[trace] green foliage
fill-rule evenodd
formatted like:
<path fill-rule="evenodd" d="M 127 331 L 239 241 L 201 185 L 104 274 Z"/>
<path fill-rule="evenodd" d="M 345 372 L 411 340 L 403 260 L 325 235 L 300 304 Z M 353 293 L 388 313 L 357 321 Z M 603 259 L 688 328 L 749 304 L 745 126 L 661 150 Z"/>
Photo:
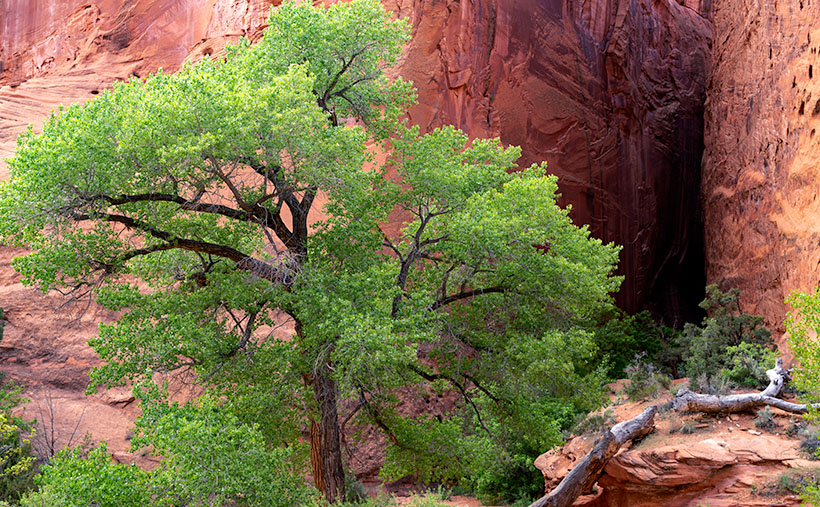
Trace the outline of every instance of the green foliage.
<path fill-rule="evenodd" d="M 796 387 L 803 393 L 802 398 L 809 404 L 810 416 L 816 418 L 818 414 L 812 405 L 820 400 L 820 348 L 817 336 L 820 329 L 820 287 L 816 287 L 812 293 L 793 292 L 786 301 L 793 309 L 793 313 L 786 318 L 786 329 L 790 339 L 790 344 L 800 367 L 794 371 L 794 379 Z"/>
<path fill-rule="evenodd" d="M 757 416 L 754 421 L 755 427 L 771 432 L 779 428 L 779 425 L 775 419 L 774 414 L 770 407 L 766 406 L 756 412 Z"/>
<path fill-rule="evenodd" d="M 816 287 L 813 292 L 805 293 L 793 292 L 786 301 L 794 311 L 786 318 L 786 330 L 789 335 L 791 348 L 800 367 L 794 371 L 794 381 L 801 394 L 801 401 L 806 402 L 809 409 L 808 419 L 816 421 L 818 416 L 816 404 L 820 399 L 820 381 L 817 376 L 820 371 L 820 347 L 818 347 L 818 330 L 820 330 L 820 287 Z M 798 434 L 801 441 L 801 449 L 815 460 L 820 453 L 820 436 L 815 426 L 809 426 L 800 430 Z M 807 484 L 804 493 L 806 499 L 814 505 L 820 504 L 820 487 L 815 480 L 813 484 Z"/>
<path fill-rule="evenodd" d="M 89 505 L 135 507 L 152 504 L 146 473 L 134 465 L 127 466 L 113 463 L 104 444 L 88 453 L 82 448 L 60 450 L 35 479 L 40 491 L 30 495 L 21 502 L 23 506 L 41 505 L 47 501 L 55 505 L 76 506 L 85 506 Z"/>
<path fill-rule="evenodd" d="M 139 393 L 144 412 L 137 425 L 138 434 L 131 443 L 134 447 L 151 444 L 155 453 L 165 458 L 162 464 L 151 476 L 154 491 L 162 491 L 161 501 L 169 504 L 220 505 L 232 504 L 270 506 L 292 506 L 304 502 L 308 497 L 293 458 L 300 451 L 298 446 L 288 448 L 268 447 L 256 424 L 244 424 L 233 414 L 211 399 L 202 397 L 199 406 L 189 405 L 182 407 L 152 398 L 162 395 L 148 386 L 149 391 Z"/>
<path fill-rule="evenodd" d="M 11 380 L 5 379 L 5 375 L 0 372 L 0 501 L 16 502 L 27 491 L 33 487 L 33 478 L 36 472 L 36 458 L 33 452 L 31 442 L 32 436 L 32 423 L 12 414 L 14 408 L 28 401 L 20 395 L 22 388 Z"/>
<path fill-rule="evenodd" d="M 740 293 L 736 288 L 724 293 L 715 284 L 706 287 L 706 298 L 700 305 L 708 314 L 700 327 L 687 323 L 678 339 L 681 350 L 686 351 L 683 365 L 685 373 L 690 377 L 690 385 L 693 390 L 704 390 L 708 392 L 720 391 L 727 381 L 732 381 L 741 385 L 757 385 L 761 377 L 752 378 L 746 377 L 773 367 L 773 361 L 766 363 L 772 356 L 764 350 L 772 345 L 771 332 L 763 326 L 763 317 L 741 313 L 739 303 Z"/>
<path fill-rule="evenodd" d="M 127 466 L 113 463 L 104 443 L 91 451 L 81 447 L 61 450 L 42 470 L 35 480 L 41 490 L 28 494 L 22 505 L 99 505 L 103 506 L 186 505 L 231 505 L 288 506 L 305 504 L 312 498 L 302 481 L 293 462 L 294 449 L 269 448 L 256 427 L 243 424 L 234 416 L 207 399 L 201 400 L 203 405 L 181 407 L 148 399 L 161 394 L 152 388 L 147 392 L 140 392 L 146 412 L 138 422 L 139 435 L 134 441 L 135 447 L 150 441 L 156 454 L 164 458 L 159 467 L 146 473 L 134 465 Z"/>
<path fill-rule="evenodd" d="M 802 500 L 811 505 L 817 505 L 820 498 L 817 493 L 820 479 L 820 469 L 814 468 L 796 468 L 785 472 L 772 479 L 757 492 L 762 496 L 777 497 L 781 497 L 785 495 L 800 495 Z"/>
<path fill-rule="evenodd" d="M 10 416 L 4 412 L 0 412 L 0 500 L 13 502 L 19 500 L 20 496 L 32 487 L 32 479 L 36 470 L 36 459 L 32 452 L 30 436 L 26 434 L 27 425 L 18 419 Z"/>
<path fill-rule="evenodd" d="M 139 499 L 143 482 L 160 485 L 179 502 L 289 502 L 302 497 L 293 480 L 306 468 L 307 455 L 299 444 L 302 427 L 333 431 L 340 406 L 361 405 L 355 421 L 380 427 L 394 443 L 386 473 L 452 481 L 462 477 L 478 491 L 518 497 L 541 488 L 531 459 L 558 443 L 576 414 L 600 407 L 605 375 L 593 334 L 597 316 L 609 312 L 621 278 L 614 275 L 619 248 L 591 238 L 587 228 L 573 226 L 568 211 L 557 206 L 558 180 L 541 165 L 518 169 L 519 148 L 503 148 L 498 140 L 473 140 L 450 126 L 423 135 L 399 121 L 414 97 L 409 83 L 388 79 L 383 69 L 395 61 L 409 33 L 405 21 L 391 21 L 376 0 L 355 0 L 323 9 L 290 1 L 272 12 L 268 29 L 259 44 L 239 43 L 222 62 L 207 59 L 170 74 L 117 84 L 94 100 L 60 110 L 45 122 L 42 134 L 24 133 L 9 164 L 11 179 L 0 186 L 0 240 L 34 250 L 13 262 L 25 281 L 46 291 L 58 287 L 92 288 L 99 303 L 123 315 L 89 342 L 106 363 L 93 371 L 90 389 L 129 383 L 143 387 L 139 445 L 150 445 L 167 459 L 159 472 L 147 478 L 106 466 L 98 456 L 84 469 L 68 454 L 44 478 L 69 469 L 101 479 L 120 474 Z M 429 388 L 452 392 L 461 400 L 445 419 L 397 417 L 398 389 Z M 195 377 L 205 394 L 184 407 L 170 404 L 153 383 L 157 374 Z M 343 458 L 330 436 L 316 450 L 326 464 Z M 380 227 L 399 216 L 400 231 L 389 237 Z M 54 487 L 61 496 L 87 493 Z M 268 471 L 253 475 L 253 462 Z M 323 491 L 332 500 L 343 491 Z"/>
<path fill-rule="evenodd" d="M 776 353 L 771 349 L 756 343 L 742 342 L 735 346 L 730 346 L 726 348 L 727 365 L 719 374 L 736 385 L 751 388 L 763 388 L 769 383 L 765 372 L 774 365 L 778 357 Z"/>
<path fill-rule="evenodd" d="M 601 317 L 602 323 L 595 331 L 595 342 L 598 347 L 600 360 L 609 362 L 608 377 L 613 380 L 623 378 L 626 374 L 626 369 L 634 360 L 637 354 L 644 354 L 648 361 L 657 364 L 662 364 L 665 358 L 664 353 L 670 350 L 675 332 L 670 328 L 657 324 L 652 318 L 649 312 L 645 311 L 632 315 L 628 315 L 618 309 L 605 314 Z"/>
<path fill-rule="evenodd" d="M 670 377 L 658 371 L 654 365 L 645 361 L 645 354 L 640 354 L 635 357 L 635 361 L 626 368 L 626 374 L 629 381 L 625 386 L 624 390 L 631 400 L 636 400 L 657 395 L 662 390 L 669 389 L 671 382 Z"/>

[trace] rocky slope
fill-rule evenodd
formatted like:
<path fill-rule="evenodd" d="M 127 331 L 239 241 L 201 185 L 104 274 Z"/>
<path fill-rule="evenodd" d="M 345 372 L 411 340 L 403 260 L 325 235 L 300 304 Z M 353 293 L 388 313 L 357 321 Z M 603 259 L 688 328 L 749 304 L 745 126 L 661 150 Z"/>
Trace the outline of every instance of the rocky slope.
<path fill-rule="evenodd" d="M 786 309 L 783 300 L 793 290 L 810 290 L 819 283 L 820 241 L 818 186 L 820 182 L 820 51 L 820 3 L 814 0 L 787 2 L 761 2 L 750 0 L 719 0 L 714 7 L 715 39 L 712 69 L 709 77 L 703 179 L 707 277 L 710 282 L 743 289 L 743 305 L 748 312 L 762 314 L 781 331 Z"/>
<path fill-rule="evenodd" d="M 630 506 L 635 507 L 666 505 L 672 507 L 692 507 L 706 505 L 714 507 L 743 507 L 769 505 L 786 506 L 800 506 L 799 497 L 788 487 L 790 482 L 780 477 L 798 477 L 802 474 L 816 475 L 818 462 L 808 460 L 806 454 L 799 449 L 799 440 L 791 434 L 804 424 L 799 416 L 792 416 L 775 409 L 774 424 L 768 431 L 756 428 L 753 414 L 718 415 L 688 414 L 666 411 L 656 415 L 654 431 L 642 441 L 616 455 L 606 466 L 595 493 L 580 497 L 574 505 L 580 507 Z M 598 436 L 594 432 L 571 439 L 565 446 L 540 456 L 535 463 L 545 476 L 547 490 L 554 488 L 566 474 L 592 447 Z M 612 415 L 620 421 L 632 418 L 647 406 L 649 401 L 623 403 L 611 408 Z M 650 403 L 663 403 L 663 398 Z"/>

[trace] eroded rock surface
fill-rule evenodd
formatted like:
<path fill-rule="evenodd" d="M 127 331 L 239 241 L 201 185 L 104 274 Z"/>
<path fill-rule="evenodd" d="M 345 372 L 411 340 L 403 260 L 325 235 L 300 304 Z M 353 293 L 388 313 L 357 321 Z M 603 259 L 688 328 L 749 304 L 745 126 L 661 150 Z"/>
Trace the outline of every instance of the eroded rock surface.
<path fill-rule="evenodd" d="M 545 160 L 559 177 L 565 203 L 571 203 L 575 220 L 590 225 L 595 236 L 624 245 L 620 267 L 626 278 L 618 300 L 626 310 L 635 311 L 648 304 L 671 323 L 694 318 L 703 287 L 701 230 L 698 193 L 703 131 L 702 117 L 711 41 L 708 1 L 600 0 L 583 2 L 549 1 L 466 0 L 461 2 L 399 2 L 398 11 L 413 22 L 414 38 L 399 71 L 418 86 L 420 104 L 411 111 L 411 119 L 427 129 L 451 122 L 474 136 L 499 136 L 504 143 L 523 146 L 523 164 Z"/>
<path fill-rule="evenodd" d="M 716 417 L 700 414 L 681 415 L 673 412 L 658 414 L 655 431 L 644 440 L 620 452 L 607 464 L 593 494 L 580 497 L 573 505 L 593 507 L 617 506 L 646 507 L 661 505 L 672 507 L 694 507 L 700 505 L 735 507 L 766 505 L 799 506 L 799 499 L 786 491 L 777 490 L 778 478 L 785 473 L 795 473 L 802 469 L 816 470 L 816 462 L 810 461 L 799 451 L 799 439 L 785 435 L 784 429 L 798 419 L 776 410 L 774 420 L 779 426 L 774 433 L 764 433 L 755 429 L 753 413 Z M 544 475 L 546 492 L 553 490 L 573 467 L 591 450 L 599 435 L 591 434 L 573 438 L 563 446 L 541 455 L 534 464 Z M 618 420 L 627 420 L 646 406 L 646 402 L 628 403 L 611 408 Z M 689 424 L 688 434 L 683 434 L 680 429 L 685 424 Z M 663 398 L 652 403 L 663 403 Z"/>
<path fill-rule="evenodd" d="M 787 309 L 783 300 L 794 290 L 811 290 L 820 280 L 817 267 L 820 262 L 820 201 L 817 196 L 820 183 L 820 26 L 820 3 L 809 0 L 790 2 L 760 2 L 749 0 L 717 0 L 714 10 L 715 42 L 708 92 L 703 181 L 707 275 L 709 282 L 743 289 L 742 304 L 747 312 L 761 314 L 780 331 Z"/>
<path fill-rule="evenodd" d="M 416 82 L 420 102 L 410 113 L 411 120 L 426 129 L 453 123 L 475 137 L 499 136 L 504 143 L 522 145 L 524 164 L 545 160 L 560 177 L 565 204 L 572 203 L 575 220 L 589 224 L 595 236 L 622 244 L 621 269 L 626 278 L 619 300 L 628 311 L 638 310 L 648 304 L 669 323 L 691 317 L 703 286 L 698 196 L 705 90 L 712 38 L 709 0 L 601 0 L 574 2 L 567 0 L 473 0 L 453 1 L 385 0 L 386 6 L 412 23 L 413 38 L 396 72 Z M 144 76 L 162 66 L 170 73 L 186 59 L 219 53 L 225 44 L 243 35 L 254 39 L 260 35 L 272 0 L 66 0 L 43 2 L 7 0 L 0 2 L 0 159 L 13 153 L 15 136 L 30 123 L 36 124 L 57 105 L 90 99 L 115 81 Z M 47 298 L 23 287 L 8 265 L 15 251 L 0 248 L 0 280 L 9 327 L 0 351 L 3 369 L 28 385 L 36 404 L 47 390 L 53 391 L 54 413 L 69 434 L 86 405 L 79 429 L 107 439 L 118 453 L 127 447 L 126 422 L 136 414 L 126 395 L 84 398 L 85 375 L 97 359 L 85 341 L 96 333 L 96 323 L 114 316 L 93 307 L 76 323 L 64 315 L 57 298 Z M 5 165 L 0 161 L 0 176 L 7 177 Z"/>

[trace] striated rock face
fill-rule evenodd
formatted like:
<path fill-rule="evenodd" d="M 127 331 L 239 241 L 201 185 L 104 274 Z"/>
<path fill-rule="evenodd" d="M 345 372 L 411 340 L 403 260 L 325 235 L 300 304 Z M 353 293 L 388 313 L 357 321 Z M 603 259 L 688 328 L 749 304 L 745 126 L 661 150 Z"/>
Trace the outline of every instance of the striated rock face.
<path fill-rule="evenodd" d="M 499 136 L 504 143 L 522 146 L 524 164 L 546 160 L 559 178 L 565 202 L 572 204 L 575 221 L 589 224 L 595 236 L 624 245 L 620 270 L 626 277 L 618 302 L 630 312 L 649 306 L 670 323 L 695 317 L 703 289 L 702 235 L 698 191 L 702 151 L 703 107 L 711 44 L 710 2 L 657 0 L 536 1 L 466 0 L 459 2 L 398 1 L 397 11 L 413 23 L 414 37 L 399 72 L 417 85 L 421 104 L 410 112 L 412 120 L 426 128 L 452 123 L 474 136 Z"/>
<path fill-rule="evenodd" d="M 707 276 L 709 282 L 743 289 L 742 303 L 747 312 L 761 314 L 780 331 L 786 310 L 783 300 L 793 290 L 810 290 L 820 282 L 817 266 L 820 261 L 820 201 L 817 196 L 820 185 L 820 27 L 820 3 L 813 0 L 789 2 L 761 2 L 749 0 L 716 0 L 714 8 L 715 44 L 708 91 L 703 182 Z"/>
<path fill-rule="evenodd" d="M 3 159 L 13 153 L 15 140 L 20 131 L 31 123 L 36 124 L 57 105 L 87 100 L 116 81 L 143 76 L 162 68 L 172 73 L 188 58 L 197 58 L 207 54 L 218 54 L 227 43 L 243 35 L 253 39 L 260 35 L 273 0 L 132 0 L 124 1 L 104 0 L 93 2 L 74 0 L 35 2 L 27 0 L 2 0 L 0 4 L 0 177 L 7 176 Z"/>
<path fill-rule="evenodd" d="M 777 437 L 741 435 L 737 437 L 727 436 L 696 441 L 684 446 L 669 445 L 648 450 L 636 450 L 619 454 L 608 463 L 598 485 L 605 491 L 597 500 L 597 505 L 609 505 L 652 506 L 661 504 L 672 505 L 713 505 L 727 506 L 772 505 L 771 499 L 748 498 L 751 489 L 771 480 L 789 468 L 812 466 L 812 462 L 802 459 L 795 443 Z M 799 505 L 798 498 L 781 498 L 776 505 Z"/>
<path fill-rule="evenodd" d="M 102 73 L 123 79 L 131 75 L 142 76 L 162 66 L 173 71 L 188 55 L 207 54 L 218 49 L 222 39 L 244 35 L 252 37 L 258 33 L 273 0 L 132 0 L 125 1 L 99 0 L 94 2 L 75 0 L 32 2 L 28 0 L 5 0 L 0 5 L 0 84 L 18 84 L 30 78 L 51 75 Z"/>
<path fill-rule="evenodd" d="M 670 323 L 692 318 L 703 287 L 702 231 L 698 200 L 705 92 L 711 47 L 710 0 L 428 0 L 385 0 L 385 5 L 412 24 L 413 38 L 396 72 L 416 82 L 420 102 L 410 113 L 411 120 L 426 129 L 453 123 L 475 137 L 499 136 L 504 143 L 522 145 L 524 164 L 545 160 L 560 178 L 565 204 L 572 203 L 575 220 L 589 224 L 595 236 L 624 245 L 620 267 L 626 279 L 618 300 L 630 312 L 649 306 Z M 160 67 L 173 72 L 187 59 L 217 53 L 237 36 L 259 37 L 272 0 L 56 0 L 52 1 L 2 0 L 0 4 L 0 177 L 8 176 L 2 158 L 12 154 L 17 133 L 60 104 L 90 99 L 114 81 L 147 75 Z M 9 326 L 0 351 L 3 369 L 30 387 L 29 397 L 42 402 L 44 388 L 53 389 L 54 417 L 68 436 L 79 419 L 79 431 L 105 437 L 116 452 L 127 447 L 125 422 L 135 416 L 127 395 L 82 397 L 86 374 L 98 359 L 84 342 L 96 333 L 96 322 L 114 316 L 94 308 L 76 323 L 62 317 L 57 298 L 46 298 L 22 286 L 8 265 L 15 251 L 0 247 L 0 285 Z M 33 404 L 27 416 L 41 418 Z"/>
<path fill-rule="evenodd" d="M 710 0 L 642 0 L 550 1 L 466 0 L 460 2 L 408 0 L 385 0 L 385 5 L 412 23 L 413 39 L 398 72 L 418 86 L 420 104 L 411 111 L 411 120 L 427 129 L 453 123 L 475 137 L 499 136 L 504 143 L 523 146 L 523 164 L 547 160 L 560 179 L 565 204 L 572 203 L 574 219 L 590 225 L 595 237 L 622 244 L 621 269 L 626 278 L 618 300 L 625 309 L 633 312 L 648 306 L 671 323 L 693 317 L 702 289 L 703 266 L 698 196 L 703 124 L 702 117 L 711 41 Z M 6 0 L 0 4 L 0 83 L 17 87 L 0 89 L 0 119 L 6 127 L 0 135 L 0 156 L 10 154 L 18 129 L 46 113 L 63 93 L 66 102 L 85 98 L 117 79 L 146 75 L 160 66 L 174 71 L 185 58 L 218 52 L 226 42 L 240 35 L 258 36 L 272 0 L 163 0 L 31 2 L 27 0 Z"/>

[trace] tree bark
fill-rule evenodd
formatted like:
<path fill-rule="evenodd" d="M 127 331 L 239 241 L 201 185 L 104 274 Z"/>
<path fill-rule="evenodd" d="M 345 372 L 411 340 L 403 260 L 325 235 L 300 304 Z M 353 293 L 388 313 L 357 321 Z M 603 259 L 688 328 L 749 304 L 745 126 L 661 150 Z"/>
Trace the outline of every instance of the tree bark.
<path fill-rule="evenodd" d="M 615 425 L 601 437 L 590 452 L 567 474 L 558 486 L 545 496 L 533 503 L 530 507 L 563 507 L 572 505 L 578 496 L 590 490 L 602 474 L 605 466 L 608 462 L 626 442 L 642 437 L 651 432 L 654 427 L 654 416 L 658 409 L 654 405 L 647 408 L 635 418 Z"/>
<path fill-rule="evenodd" d="M 766 405 L 774 407 L 791 413 L 802 414 L 807 413 L 807 405 L 792 403 L 777 398 L 786 383 L 791 379 L 788 371 L 783 368 L 782 359 L 778 359 L 774 368 L 767 371 L 766 374 L 770 381 L 769 385 L 759 393 L 750 393 L 719 396 L 696 393 L 684 388 L 679 391 L 673 400 L 673 408 L 677 411 L 695 411 L 707 413 L 725 413 L 738 412 Z"/>
<path fill-rule="evenodd" d="M 310 435 L 311 463 L 316 487 L 320 490 L 328 502 L 332 503 L 342 500 L 344 495 L 345 480 L 342 459 L 341 440 L 337 408 L 337 387 L 335 381 L 330 377 L 327 365 L 323 365 L 319 370 L 315 371 L 312 380 L 315 398 L 319 409 L 320 415 L 319 421 L 311 420 Z"/>

